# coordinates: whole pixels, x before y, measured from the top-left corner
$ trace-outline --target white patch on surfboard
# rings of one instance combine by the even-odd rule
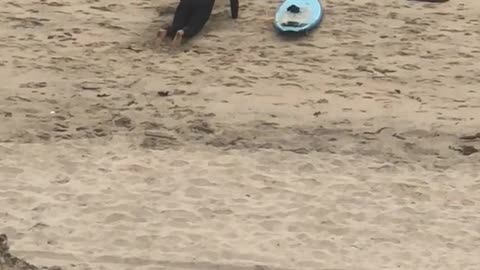
[[[310,18],[311,12],[309,8],[305,7],[300,7],[300,11],[297,13],[295,13],[288,11],[284,13],[281,19],[281,25],[283,26],[302,27],[306,25],[310,22]]]

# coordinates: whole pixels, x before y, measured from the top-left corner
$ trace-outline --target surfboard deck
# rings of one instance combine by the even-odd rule
[[[304,33],[312,30],[319,25],[323,17],[323,8],[320,0],[285,0],[279,7],[276,12],[274,24],[278,32]]]

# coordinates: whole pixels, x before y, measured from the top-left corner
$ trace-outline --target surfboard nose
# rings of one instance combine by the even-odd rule
[[[302,32],[310,30],[317,26],[320,22],[323,13],[321,3],[317,0],[285,0],[280,6],[277,11],[274,24],[277,29],[281,32]]]

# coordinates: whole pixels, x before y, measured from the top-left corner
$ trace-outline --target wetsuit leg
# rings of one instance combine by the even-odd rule
[[[190,38],[194,36],[200,32],[203,28],[209,19],[213,9],[215,0],[196,0],[195,6],[192,13],[190,18],[187,24],[183,29],[184,31],[184,35],[186,38]]]
[[[172,25],[169,26],[167,30],[167,36],[168,36],[173,38],[175,35],[177,31],[182,29],[186,26],[189,21],[191,16],[192,16],[193,8],[190,0],[181,0],[179,4],[176,9],[173,20]]]

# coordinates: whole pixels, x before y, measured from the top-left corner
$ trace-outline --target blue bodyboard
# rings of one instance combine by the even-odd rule
[[[293,33],[298,33],[307,32],[312,30],[319,25],[323,17],[323,8],[320,0],[285,0],[278,9],[275,16],[274,25],[278,32]]]

